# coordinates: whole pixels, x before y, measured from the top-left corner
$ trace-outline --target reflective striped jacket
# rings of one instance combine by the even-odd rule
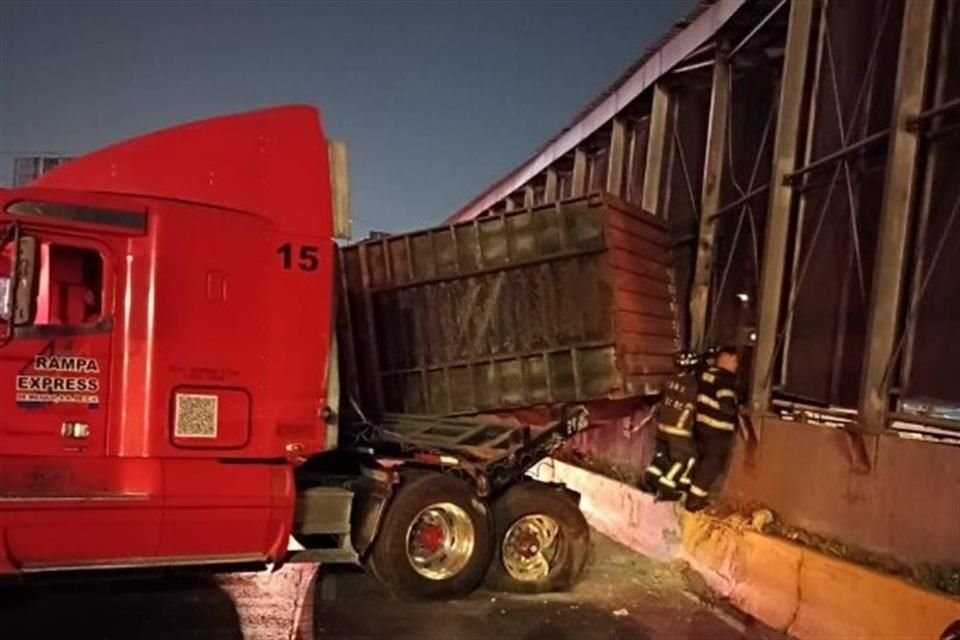
[[[684,437],[691,437],[696,408],[697,386],[697,377],[692,371],[676,375],[665,384],[661,403],[658,414],[658,431],[665,434]]]
[[[737,413],[736,376],[727,370],[712,367],[700,374],[696,403],[697,413],[697,424],[704,427],[727,431],[734,431],[737,423]]]

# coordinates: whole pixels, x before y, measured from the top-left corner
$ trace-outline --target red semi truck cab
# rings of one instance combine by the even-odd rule
[[[365,562],[389,587],[423,596],[452,596],[471,590],[486,576],[495,587],[544,590],[567,586],[578,576],[586,556],[587,526],[570,491],[523,480],[524,471],[585,425],[582,412],[567,412],[543,427],[456,419],[384,415],[373,425],[353,401],[364,444],[338,449],[340,391],[335,336],[335,250],[332,212],[345,174],[331,170],[329,150],[315,108],[288,106],[196,122],[138,137],[74,160],[21,189],[0,190],[0,577],[50,571],[188,565],[266,565],[288,559],[291,535],[314,561]]]
[[[23,189],[0,191],[0,308],[5,309],[0,330],[0,572],[112,565],[138,565],[279,559],[286,552],[295,500],[291,460],[305,458],[336,445],[326,422],[326,384],[333,318],[331,197],[326,143],[315,108],[293,106],[213,119],[145,135],[79,158]]]

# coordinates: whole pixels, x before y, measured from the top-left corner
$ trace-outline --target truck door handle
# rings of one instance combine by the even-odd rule
[[[63,422],[61,429],[61,434],[63,438],[78,439],[84,439],[89,437],[90,433],[90,429],[88,424],[79,422]]]

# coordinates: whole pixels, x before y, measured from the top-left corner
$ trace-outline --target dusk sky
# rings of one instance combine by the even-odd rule
[[[696,4],[695,0],[640,0],[632,2],[189,2],[22,2],[0,0],[0,186],[12,181],[11,157],[22,152],[77,154],[156,128],[214,115],[294,102],[318,105],[329,136],[346,140],[350,148],[355,234],[362,235],[371,229],[397,231],[436,224],[527,158],[613,80],[653,41]]]

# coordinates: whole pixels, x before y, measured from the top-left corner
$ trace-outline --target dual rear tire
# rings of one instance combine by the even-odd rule
[[[405,477],[385,515],[368,561],[369,570],[381,581],[397,593],[429,598],[457,597],[472,591],[482,579],[492,557],[494,530],[492,516],[485,503],[476,497],[466,483],[454,477],[437,473],[423,473]]]
[[[493,511],[497,545],[485,579],[486,586],[492,590],[525,593],[539,593],[567,590],[575,584],[586,564],[589,547],[589,527],[578,505],[577,495],[559,485],[549,485],[533,481],[527,481],[516,485],[503,494],[494,504]]]
[[[385,515],[367,562],[370,572],[397,593],[428,598],[452,598],[467,594],[483,582],[493,590],[535,593],[566,589],[573,585],[585,566],[589,541],[589,530],[572,493],[560,487],[527,480],[509,489],[494,502],[492,509],[475,495],[467,483],[451,476],[437,473],[418,473],[405,477]]]

